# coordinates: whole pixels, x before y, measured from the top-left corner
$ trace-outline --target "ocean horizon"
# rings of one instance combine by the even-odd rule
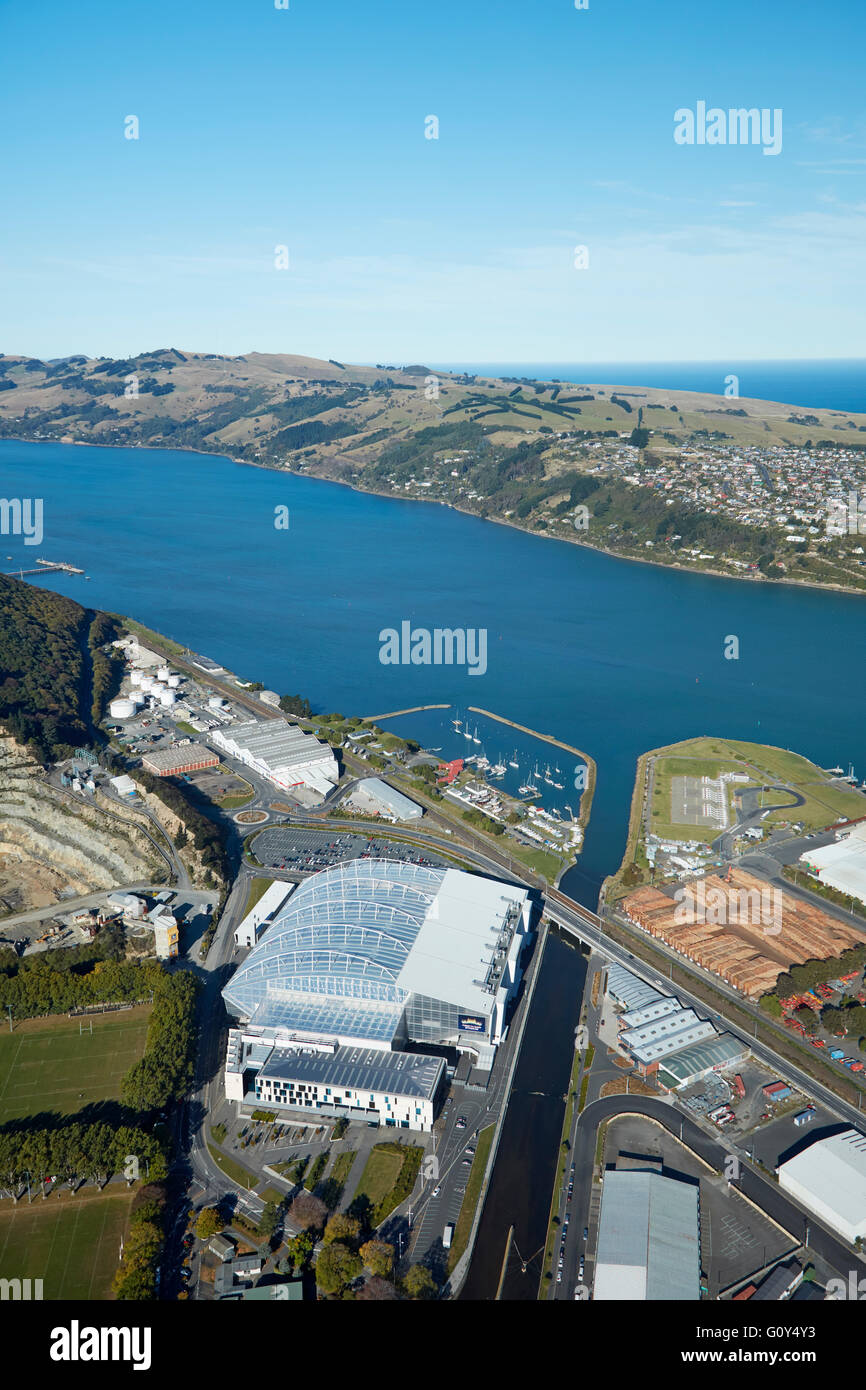
[[[829,359],[750,360],[740,359],[694,362],[465,362],[432,363],[432,369],[505,377],[525,377],[538,380],[556,379],[569,384],[602,383],[620,386],[642,386],[725,395],[727,376],[737,376],[739,397],[779,402],[798,406],[866,413],[866,358]]]

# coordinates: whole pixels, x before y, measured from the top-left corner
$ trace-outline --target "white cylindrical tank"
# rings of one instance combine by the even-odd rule
[[[135,713],[136,707],[132,700],[124,697],[121,697],[110,702],[109,711],[112,718],[131,718]]]
[[[132,691],[129,698],[136,708],[142,707],[145,703],[145,696],[139,691]]]
[[[142,691],[150,691],[153,685],[153,677],[146,675],[142,675],[140,683]]]
[[[160,691],[159,699],[162,706],[167,707],[174,705],[176,701],[176,696],[173,690],[166,688]]]
[[[169,668],[164,666],[158,669],[157,676],[160,681],[167,682],[170,674]]]
[[[224,702],[222,697],[216,696],[211,696],[208,700],[208,707],[215,710],[219,710],[223,708]]]
[[[168,679],[168,684],[169,688],[175,689],[179,687],[180,683],[180,678],[176,675],[170,675]]]
[[[133,687],[140,687],[142,682],[142,673],[138,670],[132,670],[130,674],[130,682]]]

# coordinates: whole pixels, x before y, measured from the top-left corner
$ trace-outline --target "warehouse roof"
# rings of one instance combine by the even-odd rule
[[[379,778],[372,777],[360,780],[356,789],[374,801],[378,802],[399,819],[414,819],[421,816],[422,808],[415,802],[387,784]]]
[[[707,1021],[693,1021],[697,1018],[691,1011],[687,1011],[691,1016],[691,1021],[679,1030],[661,1038],[644,1042],[624,1044],[635,1059],[644,1064],[670,1057],[684,1050],[690,1050],[695,1045],[712,1038],[716,1033],[713,1024]]]
[[[607,992],[618,1002],[624,1004],[630,1010],[642,1008],[664,998],[662,994],[621,965],[613,961],[608,968]]]
[[[731,1063],[742,1058],[748,1051],[747,1045],[728,1033],[722,1033],[697,1043],[665,1059],[663,1077],[666,1075],[669,1083],[679,1087],[693,1077],[715,1067]]]
[[[185,746],[175,745],[145,753],[142,760],[145,767],[152,768],[164,773],[194,765],[204,763],[218,766],[219,760],[216,754],[202,744],[193,744]]]
[[[852,1128],[835,1135],[815,1141],[778,1167],[779,1175],[785,1174],[809,1190],[817,1200],[840,1216],[844,1224],[853,1226],[862,1223],[866,1209],[866,1136]]]
[[[669,1178],[656,1172],[612,1170],[604,1175],[593,1292],[594,1300],[697,1300],[700,1295],[700,1251],[698,1221],[698,1186]]]
[[[274,769],[301,765],[320,758],[333,756],[330,745],[321,742],[313,735],[282,719],[270,719],[262,721],[250,721],[234,725],[230,729],[214,730],[211,736],[215,742],[231,751],[234,747],[239,753],[243,752],[265,766]]]

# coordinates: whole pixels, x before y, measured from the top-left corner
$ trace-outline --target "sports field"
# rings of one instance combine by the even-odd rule
[[[127,1011],[92,1016],[84,1020],[59,1016],[16,1023],[13,1032],[0,1031],[0,1123],[45,1111],[68,1115],[92,1102],[119,1098],[120,1080],[130,1065],[142,1055],[151,1006],[143,1005]]]
[[[98,1193],[91,1188],[77,1196],[53,1196],[43,1201],[36,1196],[29,1205],[25,1196],[16,1206],[10,1201],[0,1202],[0,1278],[42,1279],[44,1300],[103,1300],[111,1296],[111,1282],[119,1262],[120,1242],[126,1228],[134,1193],[121,1184],[119,1189]]]

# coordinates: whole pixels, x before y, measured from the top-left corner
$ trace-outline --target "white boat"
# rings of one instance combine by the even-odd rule
[[[553,780],[552,785],[557,789],[564,789],[564,784],[560,782]]]
[[[529,795],[534,793],[536,789],[530,783],[526,783],[521,785],[518,790],[520,795]]]
[[[452,722],[453,726],[456,731],[460,731],[462,728],[462,720],[459,718],[455,718]]]
[[[466,740],[472,741],[472,735],[468,727],[464,731],[464,736]]]
[[[502,762],[498,762],[492,766],[490,770],[492,775],[498,777],[504,776],[506,772],[506,767]]]
[[[513,753],[512,757],[509,761],[509,766],[515,769],[519,767],[519,763],[517,759],[517,750],[515,749]]]
[[[480,739],[478,735],[478,729],[476,725],[472,739],[475,744],[480,744]]]
[[[545,783],[550,785],[554,785],[549,765],[545,767],[544,779]]]

